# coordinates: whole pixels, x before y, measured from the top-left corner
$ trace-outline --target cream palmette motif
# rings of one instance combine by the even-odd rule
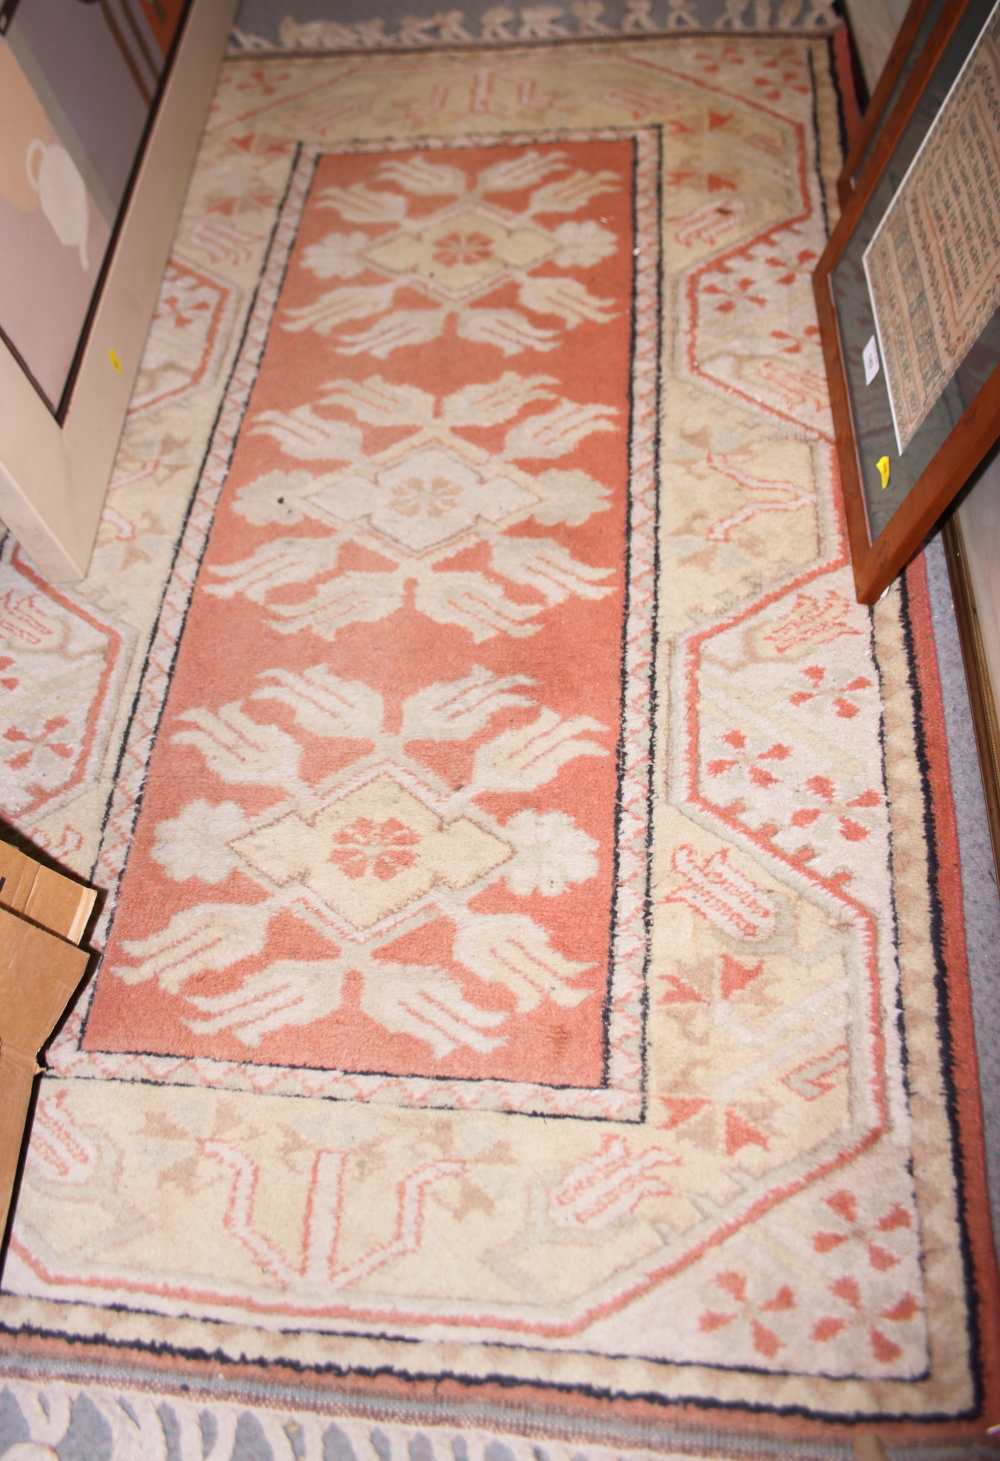
[[[251,907],[206,902],[176,913],[161,931],[124,946],[133,963],[115,968],[127,984],[156,979],[169,994],[182,993],[189,979],[261,953],[272,920],[287,913],[342,946],[339,957],[317,961],[280,960],[245,978],[238,988],[217,996],[187,995],[186,1023],[201,1034],[228,1031],[252,1048],[269,1032],[318,1020],[339,1007],[347,973],[362,973],[364,1011],[388,1029],[424,1040],[439,1058],[462,1044],[485,1053],[504,1042],[505,1012],[479,1008],[463,995],[451,970],[377,959],[379,949],[442,912],[456,924],[453,959],[480,978],[507,987],[520,1014],[549,999],[571,1008],[592,993],[573,984],[588,965],[568,960],[551,946],[546,931],[525,914],[472,913],[467,901],[500,877],[516,895],[555,895],[597,874],[596,844],[565,812],[521,810],[502,825],[474,803],[483,792],[533,792],[577,757],[610,754],[596,739],[605,728],[587,716],[564,718],[532,701],[526,675],[497,676],[480,666],[458,681],[429,685],[405,701],[399,735],[385,732],[381,696],[360,682],[344,682],[318,663],[300,674],[279,668],[263,671],[250,700],[291,710],[299,727],[314,734],[369,742],[372,749],[344,773],[311,786],[299,778],[301,746],[287,731],[248,717],[243,702],[188,712],[174,742],[197,748],[210,772],[223,784],[264,786],[283,795],[264,814],[252,817],[233,802],[196,801],[157,826],[154,856],[171,878],[217,885],[237,868],[271,896]],[[463,740],[483,730],[498,711],[512,706],[537,708],[533,722],[490,739],[476,752],[472,780],[458,792],[446,787],[405,751],[409,740]]]
[[[35,137],[29,144],[26,155],[26,166],[29,183],[38,194],[42,211],[62,244],[78,250],[81,269],[88,270],[87,242],[89,227],[89,211],[85,184],[69,154],[58,142],[47,145]]]
[[[468,386],[440,401],[415,386],[391,384],[379,376],[330,382],[319,405],[346,408],[367,425],[411,426],[410,435],[381,453],[365,455],[361,429],[341,420],[320,416],[312,405],[261,412],[249,430],[274,436],[285,456],[302,461],[346,460],[352,465],[317,475],[307,470],[273,471],[239,489],[234,507],[251,525],[294,524],[310,519],[330,530],[323,538],[272,538],[250,557],[212,569],[219,582],[206,588],[221,599],[239,595],[266,606],[275,629],[291,634],[304,629],[330,641],[348,624],[383,619],[401,607],[407,583],[416,580],[415,607],[433,621],[465,628],[477,643],[502,633],[520,638],[537,632],[543,610],[570,598],[601,599],[613,570],[581,562],[553,538],[508,537],[504,530],[531,517],[536,523],[578,525],[607,505],[608,489],[583,471],[550,469],[531,476],[517,466],[518,459],[559,459],[592,434],[613,430],[614,407],[569,402],[550,389],[555,382],[547,376],[523,377],[509,370],[496,381]],[[387,572],[344,571],[293,604],[269,601],[273,590],[328,574],[349,542],[359,542],[396,563]],[[488,544],[493,574],[537,591],[543,602],[529,603],[509,597],[493,579],[473,570],[439,571],[435,565],[470,540]],[[537,401],[548,407],[511,427],[499,452],[491,455],[457,434],[457,426],[503,424]]]
[[[528,350],[547,352],[562,343],[562,332],[588,320],[601,323],[612,317],[612,302],[593,295],[579,279],[533,275],[543,263],[565,271],[593,266],[615,252],[616,237],[594,220],[578,222],[568,218],[553,229],[538,222],[541,216],[572,214],[603,193],[619,191],[622,180],[612,173],[569,170],[562,153],[541,154],[529,148],[519,158],[482,169],[470,191],[462,170],[421,159],[389,162],[377,170],[378,180],[397,184],[416,197],[451,197],[453,201],[418,220],[408,216],[408,200],[403,193],[372,188],[361,182],[322,191],[319,206],[335,211],[347,224],[397,225],[392,232],[374,237],[358,230],[332,233],[305,251],[305,266],[319,278],[350,279],[367,270],[382,273],[390,282],[378,285],[340,285],[308,305],[285,312],[284,328],[295,333],[309,329],[334,338],[341,354],[369,354],[383,360],[402,346],[424,344],[439,337],[449,316],[454,314],[460,339],[495,346],[507,357]],[[402,285],[432,297],[438,309],[397,309],[370,327],[348,333],[340,327],[387,311]],[[509,280],[517,284],[519,309],[478,306],[475,299]],[[534,187],[526,209],[516,215],[498,205],[496,197]],[[531,315],[559,317],[561,329],[548,328],[530,319]]]
[[[522,521],[576,526],[607,506],[608,489],[582,471],[550,469],[530,476],[517,463],[560,460],[590,436],[619,428],[619,411],[607,405],[571,401],[555,392],[555,377],[507,372],[439,398],[415,386],[391,383],[379,375],[329,381],[316,402],[257,414],[249,429],[273,437],[285,457],[311,467],[269,473],[239,489],[235,510],[256,527],[314,521],[328,531],[324,538],[272,538],[247,559],[219,566],[208,591],[224,599],[238,594],[264,606],[279,632],[308,631],[330,641],[348,624],[382,620],[401,606],[407,583],[415,581],[416,610],[439,624],[458,625],[479,642],[499,634],[521,637],[535,634],[544,609],[573,597],[601,599],[613,570],[581,562],[553,538],[507,537],[506,529]],[[386,358],[399,348],[434,341],[453,315],[460,338],[494,347],[504,356],[552,349],[584,319],[604,324],[615,312],[572,273],[610,257],[618,247],[614,234],[593,220],[541,225],[537,219],[572,213],[622,183],[615,174],[570,168],[564,152],[527,149],[518,157],[479,170],[470,189],[463,170],[421,158],[390,160],[377,169],[376,179],[407,192],[370,187],[363,182],[323,189],[317,206],[336,210],[348,224],[393,225],[388,232],[334,232],[304,250],[304,265],[314,276],[342,281],[306,306],[284,312],[283,328],[334,337],[338,352]],[[387,572],[342,571],[295,604],[270,602],[272,591],[328,573],[349,542],[361,543],[396,565]],[[436,563],[472,541],[488,544],[491,572],[439,571]],[[514,420],[499,451],[490,454],[461,434],[466,427],[499,426]],[[405,437],[379,453],[366,453],[362,426],[410,428]],[[514,282],[521,309],[480,307],[476,298]],[[438,308],[393,309],[396,290],[403,286],[433,298]],[[408,195],[453,200],[414,220]],[[496,198],[531,189],[527,206],[516,214],[497,206]],[[508,594],[496,579],[536,591],[541,604]],[[362,331],[345,332],[340,327],[376,314],[384,316]],[[373,271],[389,277],[377,285],[343,282]],[[563,328],[545,328],[528,316],[560,317]],[[538,278],[531,271],[544,263],[550,271]]]

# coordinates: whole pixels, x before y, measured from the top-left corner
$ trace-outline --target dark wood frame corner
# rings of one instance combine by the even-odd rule
[[[812,277],[831,401],[846,521],[858,602],[873,604],[916,552],[1000,434],[1000,366],[996,367],[882,532],[872,542],[831,276],[896,145],[918,104],[939,57],[965,11],[968,0],[947,4],[898,102],[883,128]],[[929,0],[916,0],[906,21],[918,24]]]

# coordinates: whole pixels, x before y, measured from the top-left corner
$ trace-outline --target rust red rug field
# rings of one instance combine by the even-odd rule
[[[640,1111],[643,863],[614,883],[616,806],[626,797],[638,839],[644,837],[652,542],[649,503],[628,522],[630,404],[635,407],[632,498],[651,490],[652,370],[631,390],[632,176],[641,139],[649,175],[652,138],[302,158],[291,186],[305,198],[281,296],[185,627],[106,962],[83,1047],[257,1063],[289,1072],[305,1067],[307,1091],[344,1086],[407,1103],[632,1116]],[[655,326],[647,281],[641,309],[650,364]],[[631,736],[620,727],[623,693],[633,708]],[[563,330],[536,320],[562,310]]]

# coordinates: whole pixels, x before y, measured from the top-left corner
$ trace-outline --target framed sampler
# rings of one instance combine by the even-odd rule
[[[232,0],[0,0],[0,421],[0,517],[47,576],[56,581],[78,578],[86,571],[131,391],[235,5]]]
[[[1000,869],[1000,618],[1000,450],[996,445],[955,500],[942,522],[942,538],[950,577],[955,614],[965,669],[995,864]],[[845,208],[918,63],[922,71],[914,85],[918,90],[934,59],[927,45],[947,0],[913,0],[837,182],[841,206]],[[954,20],[960,19],[960,7],[955,7]],[[944,34],[939,30],[937,40],[940,45]]]
[[[863,603],[873,603],[903,567],[1000,435],[1000,0],[948,0],[926,43],[934,64],[916,65],[877,141],[813,277],[830,389],[857,597]]]

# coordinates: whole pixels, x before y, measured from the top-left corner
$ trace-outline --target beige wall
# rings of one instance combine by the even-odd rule
[[[869,93],[874,90],[896,35],[909,7],[909,0],[845,0],[851,27],[859,53]]]

